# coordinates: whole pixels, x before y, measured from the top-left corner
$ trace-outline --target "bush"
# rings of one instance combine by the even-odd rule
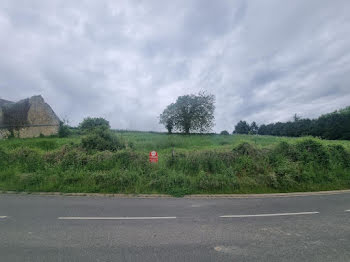
[[[59,162],[63,170],[71,169],[75,169],[77,170],[81,169],[86,166],[88,162],[88,158],[87,153],[83,151],[75,148],[71,148],[70,150],[64,151],[63,155],[59,156],[60,161]]]
[[[87,117],[89,118],[85,118],[79,125],[79,128],[84,131],[90,131],[96,128],[101,128],[109,129],[110,127],[109,121],[108,121],[103,118],[95,118]]]
[[[295,186],[296,182],[302,182],[301,171],[297,163],[295,162],[290,161],[287,159],[282,159],[284,160],[280,161],[276,167],[274,167],[274,171],[278,182],[282,187],[283,188],[289,188]]]
[[[345,150],[344,146],[340,145],[329,145],[328,148],[330,155],[332,165],[341,167],[342,168],[349,168],[350,166],[350,154]]]
[[[252,176],[252,177],[258,174],[264,173],[266,171],[264,170],[265,166],[263,164],[257,161],[251,157],[244,155],[237,157],[233,166],[235,173],[240,177],[248,176]]]
[[[298,153],[295,147],[295,146],[289,144],[289,143],[282,141],[284,142],[280,142],[274,149],[274,152],[277,154],[287,158],[293,161],[297,161],[298,157]]]
[[[281,142],[275,146],[268,154],[269,162],[273,169],[274,168],[280,168],[284,169],[284,165],[288,162],[297,162],[298,160],[298,154],[296,149],[295,146],[291,145],[286,142]]]
[[[115,160],[121,168],[128,169],[134,168],[138,168],[147,169],[148,167],[149,160],[148,159],[148,155],[146,154],[139,154],[141,153],[125,150],[127,151],[122,151],[115,153],[115,157],[114,155]]]
[[[203,158],[201,153],[183,154],[180,153],[176,154],[174,159],[170,158],[169,157],[170,164],[172,160],[174,160],[174,164],[173,166],[178,170],[180,170],[186,173],[193,174],[195,174],[199,172],[201,168],[201,165]]]
[[[7,167],[8,161],[9,161],[9,157],[7,153],[1,148],[0,149],[0,165],[2,168]]]
[[[44,167],[44,162],[40,154],[35,150],[34,150],[24,147],[14,150],[10,155],[10,161],[13,163],[17,163],[17,164],[19,168],[22,172],[34,172]]]
[[[112,172],[108,173],[96,173],[92,175],[92,178],[97,186],[101,191],[108,192],[126,192],[129,188],[133,188],[138,179],[138,176],[136,172],[129,172],[122,170],[113,170]]]
[[[110,170],[116,166],[116,159],[115,154],[110,151],[101,151],[89,156],[87,166],[88,170],[94,171],[99,170]]]
[[[226,168],[219,153],[209,151],[202,154],[201,162],[202,170],[203,170],[210,173],[219,173]]]
[[[107,129],[102,128],[98,128],[93,130],[86,136],[82,139],[82,147],[87,150],[92,150],[105,151],[103,150],[116,151],[125,148],[125,143],[115,134],[111,131]]]
[[[23,188],[25,190],[29,190],[33,187],[39,187],[43,180],[43,176],[41,174],[33,173],[23,173],[15,175],[18,182]]]
[[[175,154],[174,158],[168,156],[166,163],[167,167],[172,168],[176,170],[181,171],[187,174],[193,175],[197,174],[201,170],[211,173],[217,173],[224,172],[225,168],[233,164],[234,159],[234,155],[230,152],[222,152],[204,151],[202,152],[180,153]]]
[[[272,172],[264,176],[262,176],[264,184],[267,184],[265,185],[271,188],[277,189],[280,185],[280,184],[275,173]]]
[[[57,148],[58,146],[57,142],[56,140],[52,140],[44,139],[46,140],[41,140],[34,143],[33,145],[36,147],[46,151],[52,150]]]
[[[259,155],[260,153],[258,149],[251,144],[246,142],[244,142],[240,144],[235,148],[233,150],[234,153],[239,156],[246,156],[255,157]]]
[[[298,154],[298,160],[302,162],[307,165],[316,166],[326,168],[328,168],[330,164],[330,157],[326,149],[321,143],[311,139],[307,139],[298,143],[297,143],[296,147]]]
[[[190,192],[190,182],[189,178],[185,175],[181,173],[173,172],[167,172],[166,176],[161,177],[161,188],[162,192],[175,196],[182,196]]]
[[[71,133],[68,125],[65,123],[61,121],[60,122],[58,133],[58,136],[61,138],[68,137],[70,134]]]
[[[224,189],[229,189],[230,191],[235,190],[239,188],[237,177],[228,173],[224,174],[217,173],[213,174],[207,173],[203,171],[201,171],[198,177],[197,185],[198,189],[202,191],[213,192],[222,192],[226,190]]]
[[[229,132],[226,130],[222,130],[224,131],[221,131],[220,135],[229,135]]]

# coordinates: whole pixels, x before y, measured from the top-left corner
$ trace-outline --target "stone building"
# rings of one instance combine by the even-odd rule
[[[47,136],[58,134],[60,120],[49,105],[45,102],[41,95],[35,96],[15,102],[0,99],[0,138],[6,138],[11,135],[22,138],[37,137],[41,135]]]

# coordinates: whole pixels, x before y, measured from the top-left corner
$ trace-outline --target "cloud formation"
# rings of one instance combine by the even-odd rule
[[[242,119],[264,123],[289,120],[295,112],[304,117],[314,117],[350,105],[350,17],[348,13],[350,2],[346,0],[247,1],[240,0],[214,1],[209,0],[149,1],[128,0],[122,1],[38,1],[34,0],[22,2],[2,0],[0,4],[0,98],[14,101],[40,93],[61,118],[68,118],[74,126],[87,116],[102,116],[109,120],[113,128],[145,130],[165,130],[158,123],[158,117],[167,104],[175,101],[178,96],[205,90],[216,96],[216,124],[214,131],[228,130],[232,131],[235,123]]]

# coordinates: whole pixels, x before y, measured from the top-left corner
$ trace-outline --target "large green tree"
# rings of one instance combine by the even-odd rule
[[[250,130],[250,126],[246,121],[242,121],[242,120],[236,124],[235,129],[233,133],[240,134],[248,134]]]
[[[188,134],[191,132],[209,132],[214,125],[214,121],[215,99],[214,95],[208,94],[202,92],[197,95],[192,94],[178,97],[176,102],[168,106],[163,112],[160,116],[160,123],[164,125],[167,129],[170,134],[173,130],[177,130],[186,134]]]

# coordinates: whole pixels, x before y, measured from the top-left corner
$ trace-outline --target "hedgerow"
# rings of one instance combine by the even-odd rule
[[[59,146],[58,142],[49,143],[25,142],[23,146],[0,147],[0,190],[35,191],[85,192],[120,193],[164,193],[180,196],[193,193],[214,193],[283,192],[350,188],[350,152],[343,146],[339,144],[325,144],[318,140],[312,139],[301,139],[293,143],[284,141],[268,146],[256,145],[255,143],[243,142],[222,150],[217,149],[185,150],[165,151],[160,154],[159,164],[148,163],[148,152],[118,146],[118,150],[110,150],[117,147],[107,146],[104,150],[85,146],[79,143],[69,143]],[[128,144],[123,141],[122,145]]]

